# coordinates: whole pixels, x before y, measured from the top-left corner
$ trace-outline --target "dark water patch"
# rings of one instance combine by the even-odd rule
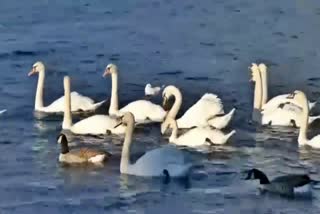
[[[119,61],[120,59],[120,54],[112,54],[109,56],[109,60],[114,61]]]
[[[15,56],[36,56],[37,54],[37,53],[33,51],[29,51],[15,50],[17,51],[13,51],[12,54]]]
[[[293,39],[298,39],[299,38],[298,35],[293,35],[289,37]]]
[[[170,76],[173,75],[180,75],[184,73],[183,71],[179,70],[175,70],[175,71],[161,72],[157,73],[157,75],[165,76],[166,75]]]
[[[104,54],[100,53],[101,54],[96,54],[97,59],[98,58],[101,58],[105,56]]]
[[[8,53],[0,53],[0,59],[6,59],[10,57],[10,54]]]
[[[272,35],[283,37],[285,37],[285,34],[282,32],[273,32]]]
[[[200,42],[200,45],[205,46],[211,47],[215,47],[217,45],[213,42]]]
[[[320,77],[311,77],[313,78],[309,78],[308,81],[319,81],[320,79]]]
[[[88,50],[88,45],[81,45],[80,48],[84,50]]]
[[[186,77],[183,79],[187,80],[196,81],[206,81],[210,79],[209,77]]]
[[[5,141],[0,141],[0,144],[5,145],[11,144],[15,143],[7,140],[3,140]]]
[[[134,83],[128,83],[125,85],[132,86],[142,88],[145,86],[140,84]]]
[[[63,40],[58,40],[53,43],[58,44],[69,44],[70,42],[71,41]]]
[[[201,23],[198,25],[202,28],[205,28],[207,25],[205,23]]]
[[[93,64],[96,62],[94,60],[86,59],[85,60],[81,60],[80,63],[87,64]]]

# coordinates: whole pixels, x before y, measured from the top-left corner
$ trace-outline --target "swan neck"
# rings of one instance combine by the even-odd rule
[[[64,87],[64,91],[65,89],[64,96],[64,103],[65,105],[64,110],[64,114],[62,128],[65,129],[70,129],[72,125],[72,121],[71,104],[71,97],[70,80],[66,80],[65,78]]]
[[[179,111],[182,104],[182,96],[181,92],[177,89],[174,89],[172,92],[173,97],[174,95],[175,101],[172,107],[169,112],[167,117],[169,117],[173,119],[176,119],[176,117]]]
[[[173,142],[177,140],[178,136],[178,130],[177,123],[178,122],[174,121],[172,131],[170,138],[170,142]]]
[[[35,102],[35,110],[38,110],[44,107],[43,100],[44,81],[45,79],[45,71],[43,70],[39,72],[38,79],[37,87],[36,91]]]
[[[262,94],[261,107],[267,103],[268,97],[268,78],[267,73],[268,72],[264,71],[262,72],[261,73],[262,90]]]
[[[262,94],[262,84],[261,75],[259,75],[260,77],[259,79],[255,81],[254,99],[254,104],[253,108],[259,110],[261,110],[261,106]]]
[[[301,116],[301,124],[299,134],[298,141],[300,145],[302,145],[306,144],[308,140],[307,137],[308,126],[309,114],[309,108],[307,100],[306,100],[303,106],[302,105],[303,109]]]
[[[128,172],[129,166],[131,165],[130,160],[130,152],[132,141],[132,137],[134,129],[134,123],[133,121],[130,123],[128,123],[125,134],[125,138],[122,150],[120,167],[120,171],[123,173]]]
[[[118,112],[119,108],[118,103],[118,73],[116,72],[111,74],[112,85],[111,94],[111,98],[109,110],[109,115],[114,115]]]

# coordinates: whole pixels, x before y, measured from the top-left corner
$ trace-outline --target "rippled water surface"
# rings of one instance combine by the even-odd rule
[[[63,1],[33,0],[26,2],[12,0],[2,2],[0,9],[0,109],[9,109],[0,119],[0,147],[2,152],[0,158],[0,213],[34,213],[38,212],[55,213],[219,213],[320,213],[320,191],[317,185],[313,188],[313,199],[287,199],[272,195],[260,196],[254,184],[243,181],[241,172],[252,167],[262,169],[271,177],[291,173],[309,173],[312,179],[319,181],[320,151],[297,147],[297,129],[264,128],[255,126],[250,123],[253,89],[249,82],[248,66],[254,61],[267,63],[270,67],[269,91],[272,96],[299,88],[304,90],[313,101],[319,98],[320,70],[319,56],[320,32],[320,2],[313,0],[254,1],[250,0],[211,0],[195,1],[159,0],[109,1],[97,0]],[[188,181],[175,181],[165,185],[161,179],[146,179],[120,175],[119,166],[122,139],[118,137],[107,137],[103,139],[70,137],[73,144],[101,146],[114,154],[114,159],[103,168],[86,167],[78,168],[63,167],[56,162],[60,150],[55,139],[61,128],[61,116],[50,117],[39,120],[32,115],[37,77],[26,77],[31,65],[37,60],[43,60],[47,67],[45,87],[45,103],[48,104],[63,94],[62,77],[67,74],[72,77],[72,89],[98,100],[107,99],[110,93],[110,79],[102,79],[103,68],[110,62],[118,64],[121,74],[120,95],[121,105],[142,97],[144,85],[148,82],[160,85],[173,84],[181,88],[184,96],[183,111],[206,92],[213,92],[222,97],[227,112],[235,105],[237,111],[231,127],[237,129],[237,134],[228,145],[214,147],[207,154],[191,153],[203,166],[196,169]],[[136,129],[133,155],[135,159],[147,150],[166,144],[167,140],[161,136],[157,125]],[[310,135],[319,133],[319,123],[312,126]],[[108,105],[98,110],[105,113]]]

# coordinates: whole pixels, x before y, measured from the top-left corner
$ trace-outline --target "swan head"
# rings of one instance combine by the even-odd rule
[[[120,118],[120,122],[113,128],[116,128],[121,125],[127,126],[131,125],[133,126],[135,122],[135,120],[134,116],[131,112],[127,112],[121,117]]]
[[[105,77],[110,74],[114,74],[118,72],[118,69],[116,65],[114,64],[108,64],[105,69],[104,74],[103,72],[103,77]]]
[[[161,134],[165,134],[166,132],[169,128],[173,129],[177,128],[177,124],[175,120],[176,119],[170,118],[172,117],[167,117],[163,123],[161,125]]]
[[[248,68],[251,69],[251,76],[252,76],[250,80],[250,81],[254,82],[259,81],[260,77],[260,73],[258,65],[256,63],[252,63],[251,67]]]
[[[180,97],[182,100],[182,96],[180,90],[176,87],[172,85],[168,85],[170,86],[165,87],[162,94],[163,101],[162,105],[163,105],[164,110],[167,110],[166,111],[170,109],[170,105],[169,98],[173,97],[171,96]]]
[[[266,73],[267,71],[267,67],[264,63],[260,63],[262,64],[259,64],[259,69],[261,73]]]
[[[44,64],[40,61],[36,61],[38,62],[34,63],[31,70],[28,74],[28,76],[30,76],[36,73],[43,72],[44,72],[45,68]]]
[[[287,96],[287,99],[291,100],[289,101],[296,105],[301,106],[305,106],[303,107],[308,108],[308,102],[306,94],[303,91],[297,90]]]

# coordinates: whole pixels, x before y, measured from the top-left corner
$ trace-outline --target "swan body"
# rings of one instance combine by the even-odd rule
[[[162,107],[151,102],[146,100],[138,100],[130,103],[124,107],[119,110],[119,114],[122,115],[126,112],[130,112],[134,115],[136,119],[136,123],[147,123],[148,121],[155,122],[162,122],[164,119],[167,113]]]
[[[172,127],[172,132],[170,137],[168,141],[177,145],[192,147],[197,147],[207,145],[211,145],[215,144],[219,145],[224,144],[228,141],[231,136],[235,134],[235,130],[234,130],[227,134],[225,134],[221,131],[217,129],[214,129],[208,126],[206,127],[196,127],[192,129],[189,130],[180,136],[178,136],[178,129],[176,121],[173,119],[168,119],[167,121],[166,119],[164,126],[161,127],[161,133],[164,134],[168,127]]]
[[[292,100],[293,103],[300,104],[302,107],[302,114],[300,115],[301,125],[299,131],[299,135],[298,140],[299,146],[303,146],[306,145],[319,149],[320,147],[320,135],[315,135],[312,139],[308,139],[307,134],[309,122],[309,106],[307,98],[304,92],[296,90],[293,94],[292,94],[287,97]]]
[[[116,116],[123,116],[125,112],[131,112],[135,118],[137,123],[162,122],[164,119],[167,113],[162,107],[151,102],[146,100],[138,100],[130,103],[124,107],[119,110],[118,101],[118,70],[117,66],[113,64],[109,64],[106,68],[103,76],[111,75],[112,85],[111,95],[111,99],[109,111],[109,115]]]
[[[218,129],[226,127],[229,123],[233,116],[235,109],[232,109],[229,113],[225,115],[220,115],[224,113],[223,106],[221,101],[219,97],[213,94],[207,93],[201,97],[201,99],[196,102],[193,106],[189,108],[181,118],[177,119],[177,124],[179,128],[186,128],[199,127],[212,126]],[[170,117],[175,119],[177,114],[180,109],[182,102],[182,95],[180,91],[177,87],[171,85],[166,87],[163,92],[164,105],[171,96],[175,96],[175,102],[172,108],[169,112],[167,117]]]
[[[145,95],[148,96],[155,96],[159,94],[161,90],[162,87],[152,87],[152,86],[149,82],[147,85],[146,83],[145,90]]]
[[[184,177],[188,175],[193,165],[186,157],[183,152],[174,147],[169,145],[149,151],[139,158],[135,163],[131,163],[130,158],[130,153],[132,140],[132,136],[134,128],[134,117],[132,113],[128,112],[124,114],[121,123],[127,127],[126,130],[125,138],[122,150],[120,168],[120,172],[124,174],[128,174],[132,175],[150,177],[166,176],[175,177]]]
[[[257,169],[251,169],[253,170],[249,170],[247,177],[245,178],[246,180],[253,179],[258,179],[260,182],[260,187],[259,187],[262,192],[270,192],[289,197],[292,197],[299,192],[300,194],[299,188],[301,191],[301,187],[309,185],[308,186],[310,187],[311,180],[309,176],[305,174],[300,174],[302,175],[296,174],[288,175],[277,177],[270,181],[269,180],[265,174],[261,171]],[[310,191],[310,188],[308,188],[308,191]]]
[[[285,98],[284,97],[280,103],[280,98],[276,98],[267,108],[269,102],[266,103],[267,97],[267,84],[266,69],[263,64],[258,66],[257,64],[253,63],[251,67],[252,75],[252,79],[255,83],[254,104],[254,108],[261,113],[261,120],[259,121],[262,125],[285,126],[293,126],[300,127],[301,121],[302,108],[300,104],[293,103],[290,99]],[[315,120],[320,118],[319,116],[313,116],[309,118],[309,123],[311,123]],[[278,96],[283,98],[283,95]],[[274,104],[277,103],[277,105]]]
[[[68,142],[66,137],[64,134],[60,134],[58,138],[58,143],[62,144],[61,145],[61,152],[59,156],[59,162],[71,164],[86,164],[84,163],[100,164],[107,160],[111,155],[107,152],[103,151],[95,150],[87,148],[82,148],[77,150],[69,151]]]
[[[43,93],[45,74],[45,67],[43,63],[41,62],[36,62],[33,66],[31,71],[29,72],[28,76],[30,76],[36,73],[38,73],[39,74],[36,94],[35,101],[35,111],[43,112],[48,113],[60,113],[64,111],[64,97],[61,97],[49,105],[48,106],[44,106],[43,101]],[[82,95],[76,92],[72,92],[71,95],[71,102],[72,100],[71,110],[72,112],[83,111],[93,111],[103,104],[105,100],[98,103],[94,103],[94,101],[90,98]]]
[[[125,130],[125,126],[114,127],[120,122],[116,117],[112,117],[107,115],[94,115],[84,119],[72,125],[72,115],[70,109],[71,104],[70,91],[70,79],[67,75],[65,78],[64,76],[65,104],[64,118],[63,121],[62,128],[70,131],[75,134],[86,135],[86,134],[99,135],[103,135],[111,133],[114,134],[124,134]]]

